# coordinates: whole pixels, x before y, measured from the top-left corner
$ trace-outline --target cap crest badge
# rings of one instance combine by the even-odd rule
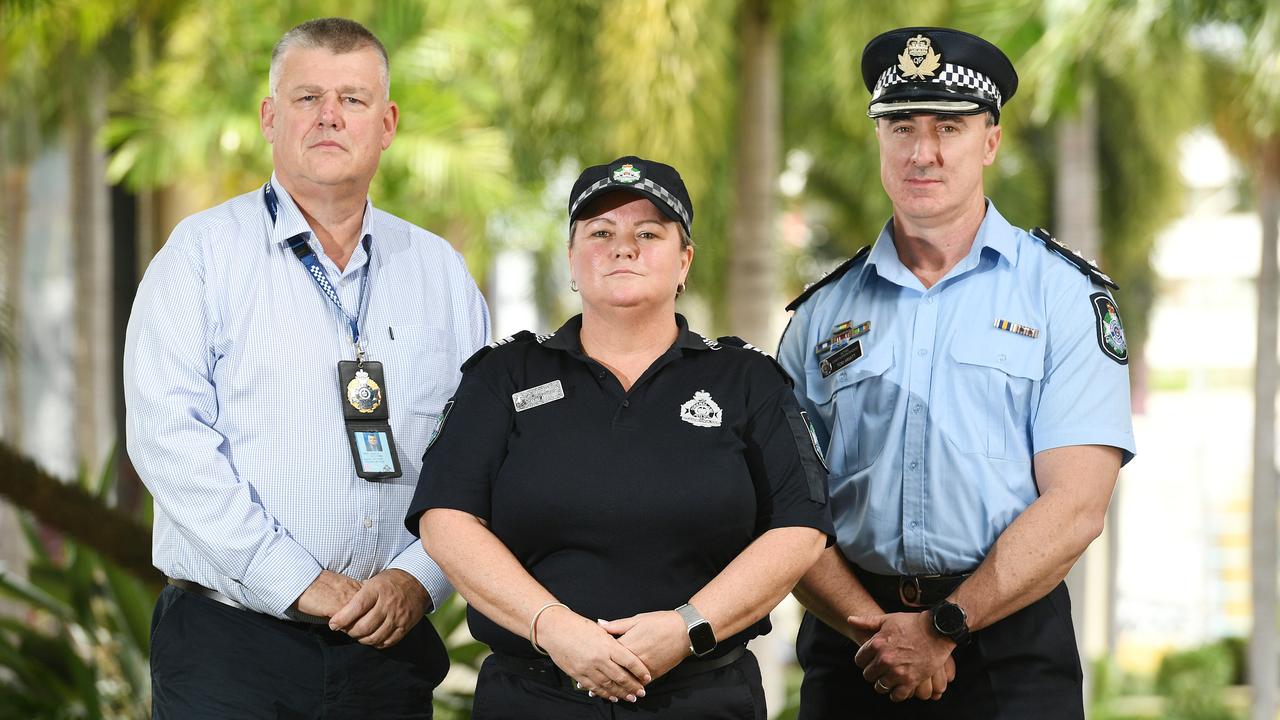
[[[680,419],[697,427],[719,427],[722,423],[722,410],[712,398],[710,394],[704,390],[696,391],[693,398],[683,404],[680,408]]]
[[[941,65],[941,55],[932,51],[930,39],[920,34],[907,41],[906,47],[898,58],[899,62],[898,67],[904,76],[911,79],[919,79],[933,76],[935,72]]]
[[[639,181],[642,177],[641,172],[631,164],[627,163],[622,165],[614,170],[611,177],[617,182],[627,184],[631,184]]]

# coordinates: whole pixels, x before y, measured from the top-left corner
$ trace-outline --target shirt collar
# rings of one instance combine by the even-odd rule
[[[989,247],[1006,259],[1011,266],[1016,266],[1018,259],[1017,237],[1012,227],[998,211],[989,198],[986,202],[986,211],[969,253],[947,276],[975,267],[983,249]],[[893,237],[893,221],[891,217],[883,227],[868,257],[867,266],[874,265],[877,273],[882,277],[904,287],[922,287],[917,279],[902,263],[897,253]]]
[[[280,182],[277,176],[273,171],[270,181],[277,203],[277,217],[269,239],[272,244],[279,245],[286,244],[288,240],[300,234],[306,233],[310,239],[313,235],[311,228],[300,210],[285,187]],[[360,233],[362,240],[373,238],[373,207],[371,201],[366,197],[365,205]],[[263,211],[270,217],[264,202]]]
[[[582,314],[574,316],[540,344],[544,347],[583,355],[580,338],[582,323]],[[716,349],[720,346],[714,340],[710,340],[690,330],[687,321],[683,315],[676,313],[675,318],[678,330],[677,337],[672,347],[677,348],[703,351]]]

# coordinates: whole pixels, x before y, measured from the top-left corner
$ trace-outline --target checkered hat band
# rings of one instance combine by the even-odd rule
[[[961,87],[974,91],[979,97],[993,102],[997,108],[1001,106],[1001,94],[996,84],[987,76],[968,67],[945,63],[936,76],[927,78],[928,82],[939,84],[948,87]],[[894,85],[906,83],[918,83],[922,80],[907,78],[902,75],[900,70],[896,65],[888,68],[879,78],[872,95],[873,101],[881,96],[884,91]]]
[[[691,225],[691,220],[688,212],[682,202],[664,188],[646,178],[634,183],[621,183],[607,177],[594,183],[582,192],[574,201],[570,210],[570,217],[574,216],[582,203],[596,192],[606,187],[615,186],[621,188],[633,188],[642,189],[658,197],[674,210],[681,219],[686,228]]]

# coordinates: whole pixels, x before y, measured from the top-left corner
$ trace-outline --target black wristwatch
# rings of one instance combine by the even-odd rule
[[[710,624],[692,604],[686,604],[675,609],[685,622],[689,639],[691,652],[695,656],[703,656],[713,651],[716,647],[718,642]]]
[[[970,633],[967,623],[967,616],[964,610],[956,604],[949,601],[943,601],[933,607],[930,611],[933,629],[940,635],[950,639],[959,646],[967,644],[970,639]]]

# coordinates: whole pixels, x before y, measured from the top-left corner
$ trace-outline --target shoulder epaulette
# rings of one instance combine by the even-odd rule
[[[767,358],[787,381],[789,385],[794,386],[792,379],[783,366],[769,353],[747,342],[741,338],[736,336],[722,336],[716,341],[719,345],[727,347],[734,347],[743,349],[753,351]]]
[[[521,331],[512,335],[493,342],[483,347],[476,352],[461,366],[461,370],[465,372],[475,365],[483,357],[496,348],[511,343],[527,342],[537,337],[530,331]]]
[[[795,310],[815,292],[828,283],[840,278],[855,264],[866,257],[870,252],[872,245],[866,245],[850,258],[820,279],[806,286],[803,292],[788,304],[785,309],[789,311]]]
[[[1071,264],[1094,281],[1113,290],[1119,289],[1117,284],[1097,266],[1096,262],[1085,259],[1078,251],[1069,248],[1054,237],[1046,229],[1037,227],[1030,230],[1032,235],[1043,242],[1046,248],[1062,257]]]

